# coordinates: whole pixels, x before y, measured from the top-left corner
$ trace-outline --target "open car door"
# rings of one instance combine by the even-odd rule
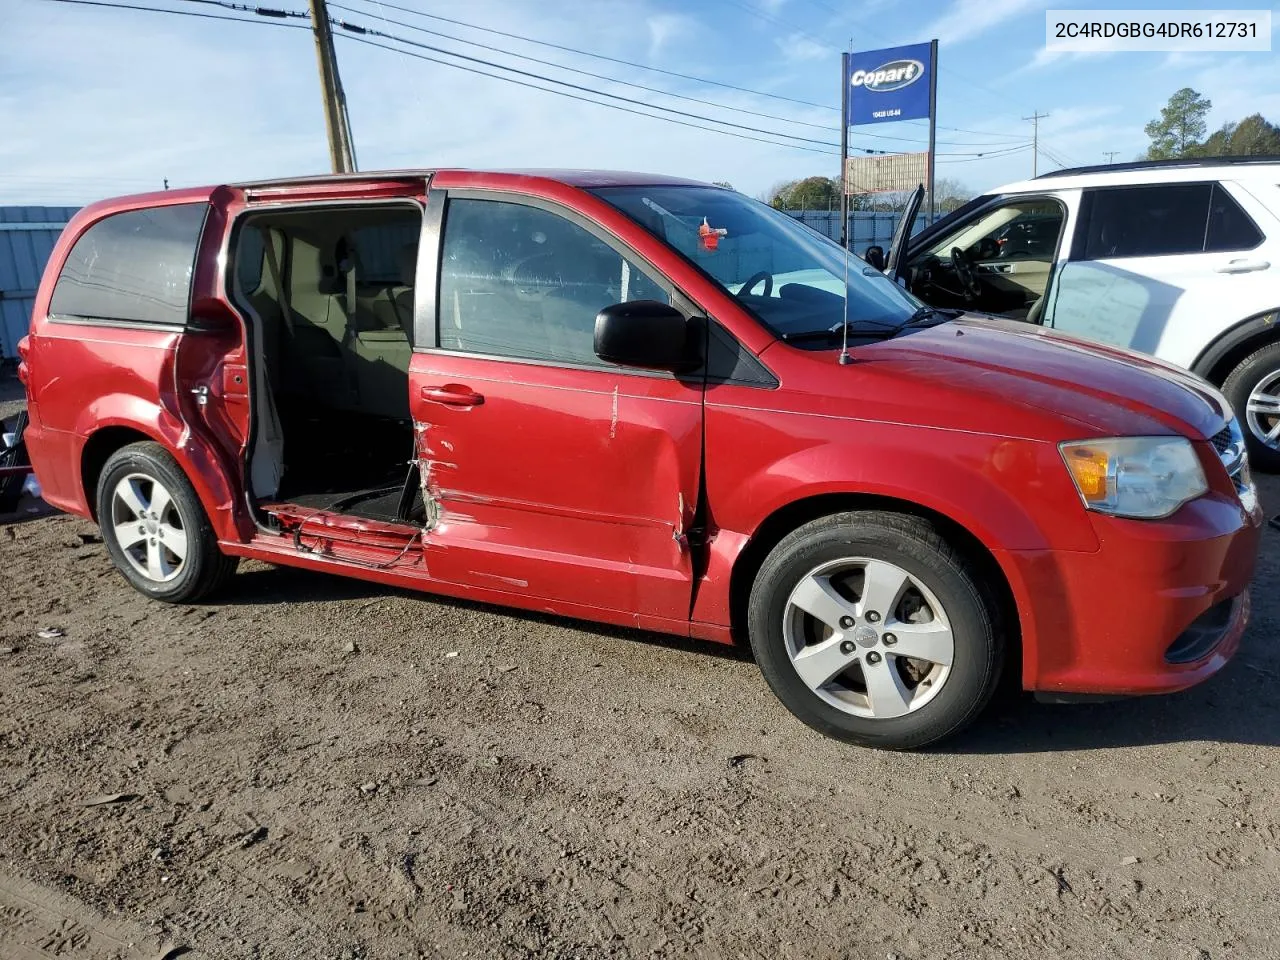
[[[925,194],[924,185],[918,185],[907,202],[896,228],[884,270],[887,276],[895,282],[899,281],[902,269],[905,265],[908,241]]]

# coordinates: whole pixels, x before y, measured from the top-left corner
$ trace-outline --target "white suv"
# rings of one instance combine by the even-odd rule
[[[1220,387],[1242,419],[1252,460],[1261,468],[1280,471],[1280,157],[1132,163],[1061,171],[997,189],[973,200],[903,243],[897,237],[887,262],[877,247],[866,251],[867,261],[884,269],[932,307],[956,307],[1039,323],[1070,334],[1146,353],[1190,369]],[[916,209],[909,205],[898,232],[915,219]]]

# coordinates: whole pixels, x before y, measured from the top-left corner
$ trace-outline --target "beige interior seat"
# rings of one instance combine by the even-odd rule
[[[413,285],[415,280],[417,245],[410,244],[399,250],[398,261],[400,284],[383,288],[372,301],[372,321],[367,328],[362,325],[355,337],[355,349],[359,361],[358,372],[362,408],[379,415],[397,418],[408,418],[408,371],[412,353],[413,319]]]

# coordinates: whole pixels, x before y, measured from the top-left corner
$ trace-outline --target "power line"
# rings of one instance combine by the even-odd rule
[[[247,23],[306,30],[311,29],[303,24],[286,23],[281,19],[258,19],[184,10],[180,10],[102,0],[47,0],[47,2],[54,2],[97,7],[169,14],[232,22]],[[279,11],[266,8],[252,8],[251,12],[261,17],[282,18],[307,18],[307,14],[294,11]]]
[[[683,100],[758,117],[830,131],[831,123],[819,124],[702,99],[616,78],[610,75],[597,73],[520,53],[504,48],[467,39],[385,16],[381,14],[352,7],[332,1],[329,6],[354,13],[374,17],[386,23],[435,36],[550,67],[609,82]],[[376,6],[383,6],[376,0],[368,0]]]
[[[379,37],[416,48],[505,71],[521,76],[583,92],[688,118],[801,142],[835,147],[839,145],[829,141],[773,130],[763,129],[660,105],[562,80],[429,44],[341,20],[333,20],[334,25],[347,32],[367,36]]]
[[[997,159],[1017,155],[1032,149],[1031,144],[1029,143],[1008,150],[990,153],[973,157],[949,158],[941,159],[936,162],[941,164],[950,163],[973,162],[984,159]]]
[[[384,0],[373,0],[380,6],[422,17],[524,42],[690,81],[710,85],[767,98],[838,112],[838,107],[766,92],[699,77],[593,52],[549,41],[536,39],[435,14],[425,12]]]
[[[746,140],[828,155],[838,155],[838,150],[828,150],[756,137],[663,116],[658,116],[613,103],[603,102],[560,90],[545,87],[512,78],[486,72],[475,68],[389,45],[366,37],[344,32],[336,35],[344,39],[376,47],[406,56],[435,63],[456,69],[579,101],[649,118]]]
[[[306,19],[308,15],[304,12],[287,11],[231,2],[227,0],[182,0],[185,2],[215,6],[239,12],[253,13],[262,16],[288,18],[293,17]]]
[[[661,105],[562,80],[429,44],[341,20],[335,20],[334,25],[349,34],[351,39],[362,37],[377,37],[415,48],[481,65],[576,91],[694,120],[721,125],[735,129],[805,144],[814,144],[827,147],[838,147],[837,143],[775,130],[751,126]],[[981,156],[981,153],[949,153],[945,156]],[[448,66],[459,66],[448,61],[436,61]],[[858,148],[867,153],[886,152]],[[393,47],[387,47],[398,52],[408,53]]]
[[[340,20],[334,20],[332,24],[340,29],[339,36],[403,55],[580,101],[654,119],[770,145],[834,155],[837,144],[778,131],[748,126],[638,100],[503,65]],[[105,0],[50,0],[54,2],[190,16],[245,23],[253,23],[307,29],[305,25],[284,23],[277,19],[254,19],[216,14],[206,14]],[[370,36],[377,37],[569,89],[558,90],[504,76],[371,40]],[[971,153],[939,154],[945,156],[978,158],[1002,155],[1002,150]],[[683,120],[632,109],[622,103],[689,119]],[[568,92],[569,90],[621,102],[609,103]],[[221,0],[208,0],[212,5],[223,6]],[[720,125],[710,127],[690,120]],[[276,17],[281,11],[260,15]],[[286,11],[290,15],[302,17],[307,15]],[[860,148],[867,153],[886,152]]]
[[[517,52],[506,48],[483,43],[385,16],[380,13],[355,8],[342,3],[331,2],[332,7],[354,13],[372,16],[386,23],[497,53],[608,82],[660,95],[742,114],[829,131],[831,124],[820,124],[703,99],[617,78],[611,75],[598,73]],[[1002,143],[953,143],[942,141],[948,145],[963,146],[1002,146]],[[874,134],[862,134],[869,137],[917,142],[911,138],[898,138]],[[376,6],[383,6],[376,0],[366,0]]]
[[[669,70],[548,41],[533,38],[419,10],[387,0],[359,0],[369,5],[396,10],[416,16],[518,41],[677,78],[770,99],[812,107],[838,113],[838,107],[827,104],[790,97]],[[485,45],[386,18],[382,14],[333,3],[332,5],[349,11],[377,17],[403,26],[481,47]],[[1019,140],[1019,135],[1002,132],[976,130],[942,125],[937,125],[939,129],[976,135]],[[922,139],[867,133],[860,134],[869,138],[921,143],[926,142]],[[509,51],[492,48],[500,52],[576,72],[583,72],[563,64],[552,64]],[[954,146],[982,146],[987,144],[953,142]],[[725,108],[751,113],[745,109],[718,105]],[[613,82],[637,86],[614,78],[609,78]],[[666,95],[689,99],[666,91],[659,91]],[[783,119],[767,114],[757,114],[774,119]],[[805,123],[797,120],[786,120],[793,123]]]

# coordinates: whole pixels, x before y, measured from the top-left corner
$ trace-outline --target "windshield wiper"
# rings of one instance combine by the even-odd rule
[[[922,305],[906,319],[893,328],[892,334],[895,334],[909,327],[926,325],[925,321],[934,321],[930,326],[949,321],[961,316],[964,311],[944,308],[937,308],[926,305]]]
[[[838,340],[843,337],[844,327],[844,322],[834,324],[831,328],[815,330],[784,333],[780,333],[780,338],[786,342],[802,342],[823,339],[833,339]],[[890,335],[899,329],[901,325],[883,324],[872,321],[855,321],[850,324],[850,334],[858,337]],[[861,330],[855,324],[871,324],[870,329],[864,326]]]
[[[780,334],[781,339],[786,342],[803,342],[824,339],[837,339],[841,337],[843,330],[843,324],[838,324],[829,329],[822,329],[807,331],[784,333]]]

